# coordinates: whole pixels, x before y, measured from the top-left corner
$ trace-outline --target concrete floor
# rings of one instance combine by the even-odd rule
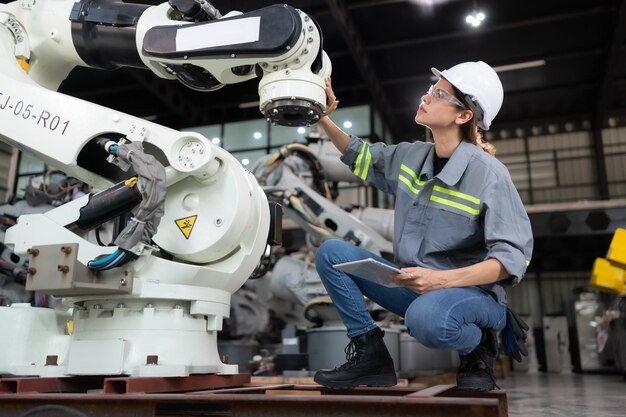
[[[513,373],[505,379],[498,378],[498,385],[508,393],[509,417],[626,417],[626,381],[618,374],[553,374],[541,373],[537,374]]]

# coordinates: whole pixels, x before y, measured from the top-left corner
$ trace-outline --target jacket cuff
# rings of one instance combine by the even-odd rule
[[[520,282],[526,270],[526,261],[522,252],[505,243],[497,243],[489,248],[489,252],[486,258],[487,259],[493,258],[499,261],[510,275],[510,277],[501,281],[501,284],[508,286],[515,286]]]
[[[360,151],[362,144],[362,140],[358,137],[350,134],[350,140],[343,154],[339,159],[344,163],[350,166],[354,164],[357,158]]]

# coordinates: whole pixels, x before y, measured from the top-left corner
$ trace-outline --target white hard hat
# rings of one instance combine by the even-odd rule
[[[503,88],[500,80],[497,74],[493,68],[484,62],[480,61],[476,62],[465,62],[454,66],[444,71],[440,71],[435,68],[430,68],[434,75],[440,78],[444,78],[463,94],[471,109],[474,113],[479,127],[484,130],[489,130],[491,123],[501,108],[503,101]]]

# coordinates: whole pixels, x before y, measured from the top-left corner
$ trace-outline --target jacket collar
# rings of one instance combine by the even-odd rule
[[[436,177],[446,184],[450,186],[457,184],[468,166],[473,154],[477,151],[477,146],[463,139],[454,151],[449,160],[441,171]],[[430,179],[433,175],[433,168],[435,147],[433,146],[430,150],[428,155],[422,167],[420,174],[420,179]]]

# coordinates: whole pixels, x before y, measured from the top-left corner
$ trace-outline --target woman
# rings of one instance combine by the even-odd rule
[[[329,78],[326,82],[329,110],[319,122],[342,155],[342,161],[367,183],[395,196],[394,257],[402,272],[389,278],[400,287],[386,287],[332,268],[335,264],[369,258],[387,262],[369,252],[339,240],[326,241],[317,251],[315,266],[348,331],[347,362],[338,368],[316,372],[315,381],[322,385],[335,388],[346,388],[360,385],[389,386],[397,384],[393,362],[382,340],[383,333],[369,316],[364,296],[404,319],[409,334],[427,347],[457,350],[462,362],[457,373],[457,384],[460,389],[491,390],[495,387],[492,365],[496,350],[495,332],[503,329],[507,321],[506,288],[519,283],[531,258],[532,238],[530,222],[507,170],[494,156],[496,148],[482,141],[479,128],[487,131],[503,103],[503,88],[496,72],[484,62],[464,62],[444,71],[432,70],[439,79],[422,98],[414,121],[432,130],[434,144],[419,142],[386,146],[381,143],[369,144],[340,130],[328,116],[338,105]]]

